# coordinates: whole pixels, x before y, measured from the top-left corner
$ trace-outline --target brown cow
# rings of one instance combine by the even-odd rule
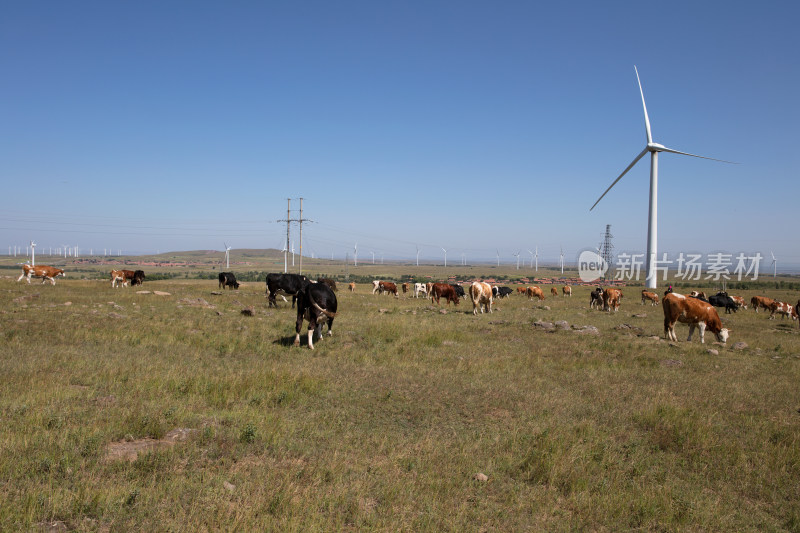
[[[608,288],[603,291],[603,309],[606,311],[611,311],[612,309],[616,312],[619,308],[620,302],[623,296],[621,289]]]
[[[22,275],[18,278],[17,283],[27,276],[27,281],[29,285],[31,281],[31,277],[42,277],[42,283],[44,283],[48,280],[55,286],[55,278],[58,276],[65,276],[63,269],[59,269],[51,266],[42,265],[36,266],[25,264],[22,267],[23,271]]]
[[[318,283],[323,283],[327,285],[334,292],[338,291],[337,290],[336,281],[331,278],[318,277],[317,282]]]
[[[568,285],[566,285],[562,287],[562,292],[564,296],[572,296],[572,291],[570,286]]]
[[[774,301],[773,299],[767,297],[757,296],[753,296],[751,299],[751,305],[757,314],[760,307],[766,310],[770,310],[770,307]]]
[[[409,282],[408,284],[407,282],[402,284],[402,291],[405,295],[409,290]]]
[[[664,332],[667,339],[677,342],[677,337],[674,328],[676,322],[689,323],[689,335],[687,341],[691,341],[695,327],[699,327],[701,343],[704,343],[704,333],[707,327],[715,335],[718,341],[725,343],[729,335],[728,329],[724,328],[715,308],[710,304],[696,298],[690,298],[674,292],[664,296],[662,303],[664,314]]]
[[[116,284],[118,281],[121,282],[122,287],[125,287],[129,281],[134,279],[135,272],[131,270],[111,270],[111,277],[112,287],[116,288]]]
[[[350,282],[348,287],[350,292],[354,292],[356,288],[356,284],[354,282]]]
[[[551,294],[553,297],[557,297],[559,294],[558,289],[555,287],[551,287]]]
[[[543,291],[537,286],[535,286],[526,288],[526,294],[529,300],[533,298],[533,297],[537,297],[540,301],[545,299]]]
[[[491,308],[493,300],[492,293],[492,288],[488,283],[476,281],[470,286],[469,292],[473,305],[473,314],[477,316],[479,308],[482,315],[485,311],[492,314],[492,308]]]
[[[437,306],[441,297],[445,297],[448,305],[452,301],[455,305],[459,305],[459,298],[455,291],[454,287],[448,284],[440,283],[433,283],[430,293],[432,303],[436,302]]]
[[[517,290],[518,293],[522,295],[525,295],[526,293],[526,287],[518,287]]]
[[[381,281],[379,287],[380,285],[380,292],[384,294],[384,292],[398,296],[396,284],[391,282]]]
[[[649,292],[643,289],[642,292],[642,306],[647,302],[645,301],[650,301],[653,306],[658,305],[659,303],[659,296],[655,293]]]

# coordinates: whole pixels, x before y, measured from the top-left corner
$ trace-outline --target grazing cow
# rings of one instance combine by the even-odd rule
[[[374,280],[372,281],[373,287],[372,294],[376,294],[375,293],[380,291],[381,289],[380,284],[381,286],[381,281],[379,280]]]
[[[432,292],[433,287],[434,283],[430,282],[429,282],[427,283],[426,284],[426,291],[429,296]]]
[[[794,307],[787,303],[778,301],[774,301],[770,306],[770,314],[769,319],[774,319],[775,312],[776,313],[780,314],[782,319],[788,316],[793,319],[797,319],[797,315]]]
[[[382,294],[385,292],[390,294],[394,294],[394,296],[398,296],[396,284],[391,282],[382,281],[379,286],[380,288],[380,293]]]
[[[739,296],[730,296],[734,301],[737,305],[737,306],[742,308],[746,310],[747,308],[746,302],[744,298]]]
[[[317,280],[317,283],[323,283],[327,285],[333,292],[337,292],[337,288],[335,280],[328,278],[319,277]]]
[[[562,292],[564,296],[572,296],[572,293],[571,286],[566,285],[562,287]]]
[[[704,292],[692,291],[691,291],[689,295],[689,296],[700,299],[706,302],[708,302],[708,298],[706,294]]]
[[[558,289],[555,287],[551,287],[551,294],[553,297],[557,297],[559,294]]]
[[[726,344],[729,334],[728,329],[724,328],[715,308],[709,303],[704,302],[696,298],[691,298],[674,292],[664,296],[662,304],[664,315],[664,332],[667,339],[677,342],[677,337],[674,328],[676,322],[681,322],[689,325],[689,335],[687,340],[691,341],[695,327],[699,327],[701,343],[704,343],[704,333],[707,327],[715,335],[718,341]]]
[[[454,289],[456,293],[459,298],[465,298],[466,294],[464,289],[461,285],[457,284],[450,284]]]
[[[659,296],[655,293],[649,292],[643,289],[642,292],[642,305],[644,305],[646,301],[650,301],[652,306],[659,305]]]
[[[409,283],[406,282],[402,284],[402,290],[403,294],[404,294],[408,293],[409,289]]]
[[[328,326],[328,336],[332,335],[332,325],[337,312],[338,305],[335,293],[326,283],[306,283],[303,288],[296,293],[297,303],[296,335],[294,345],[299,347],[300,341],[300,333],[304,319],[308,319],[308,347],[314,350],[313,338],[316,333],[321,339],[323,325],[326,321]]]
[[[354,292],[356,287],[356,285],[354,282],[350,282],[348,287],[350,292]]]
[[[716,295],[712,295],[708,300],[710,304],[716,307],[724,307],[727,315],[731,313],[731,311],[736,312],[737,308],[737,304],[733,299],[729,297],[727,293],[720,291]]]
[[[606,311],[610,311],[613,309],[614,312],[618,311],[620,301],[623,297],[622,290],[612,288],[608,288],[603,291],[603,309]]]
[[[17,283],[27,276],[27,282],[30,284],[31,277],[41,277],[43,285],[48,280],[55,286],[55,278],[59,276],[65,276],[64,271],[65,270],[45,265],[33,266],[25,264],[22,267],[23,271],[22,275],[18,278]]]
[[[753,296],[751,299],[751,305],[757,314],[760,307],[766,310],[770,310],[771,305],[775,301],[772,299],[767,297],[757,296]]]
[[[134,273],[133,277],[131,281],[131,286],[142,285],[145,278],[145,274],[143,270],[135,270]]]
[[[800,300],[798,300],[797,304],[796,304],[794,309],[795,311],[795,315],[799,317],[800,317]],[[800,318],[798,321],[798,322],[800,326]]]
[[[455,305],[459,305],[459,299],[454,288],[450,285],[442,283],[434,283],[431,289],[430,294],[432,303],[435,301],[438,306],[441,297],[445,298],[448,305],[452,301]]]
[[[236,279],[234,273],[230,272],[220,272],[218,275],[219,288],[225,289],[227,287],[234,289],[238,289],[240,285]]]
[[[493,298],[501,299],[513,294],[513,290],[507,286],[500,287],[492,286],[492,294]]]
[[[601,287],[597,287],[595,290],[590,293],[590,309],[594,309],[596,305],[600,309],[602,305],[603,294],[603,290]]]
[[[536,296],[540,301],[545,299],[543,291],[537,286],[536,286],[526,288],[526,294],[529,300]]]
[[[294,308],[297,298],[297,294],[305,288],[305,286],[312,282],[305,276],[297,274],[281,273],[269,273],[266,278],[266,282],[268,298],[268,307],[277,307],[276,296],[279,292],[283,294],[292,296],[292,308]]]
[[[478,313],[479,308],[482,315],[485,311],[489,313],[493,313],[491,308],[493,299],[492,294],[492,288],[488,283],[475,281],[470,287],[470,294],[473,305],[473,313],[476,317]]]
[[[524,296],[526,293],[526,287],[517,287],[517,293],[518,293]]]
[[[414,286],[414,297],[417,298],[419,297],[420,293],[424,293],[427,298],[428,292],[426,284],[422,283],[415,283]]]
[[[116,284],[119,280],[123,288],[128,284],[129,280],[132,280],[134,276],[134,271],[130,270],[112,270],[111,275],[112,287],[116,288]]]

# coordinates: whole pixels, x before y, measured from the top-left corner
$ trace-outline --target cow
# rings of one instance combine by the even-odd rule
[[[623,296],[621,289],[608,288],[603,291],[603,309],[606,311],[610,311],[613,309],[614,312],[618,311],[619,305],[621,300]]]
[[[403,294],[404,294],[408,293],[409,289],[409,284],[410,283],[406,282],[402,284],[402,290]]]
[[[757,314],[760,307],[766,310],[770,310],[770,305],[775,301],[772,299],[767,297],[757,296],[753,296],[751,299],[751,305]]]
[[[523,297],[526,293],[526,287],[522,286],[524,287],[517,287],[517,293],[523,295]]]
[[[797,319],[797,315],[794,308],[789,304],[784,302],[777,301],[773,301],[769,308],[770,310],[770,314],[769,319],[774,319],[775,312],[776,313],[780,314],[782,319],[788,316],[793,319]]]
[[[434,283],[430,292],[431,301],[433,304],[435,299],[436,304],[439,305],[439,301],[441,297],[445,298],[448,305],[452,301],[455,305],[459,305],[459,299],[454,288],[450,285],[442,283]]]
[[[429,296],[432,292],[433,287],[434,283],[430,282],[425,283],[427,295],[428,294]]]
[[[382,294],[385,292],[390,294],[394,294],[394,296],[398,296],[396,284],[391,282],[382,281],[380,284],[380,293]]]
[[[356,286],[357,285],[353,282],[350,282],[348,286],[350,292],[355,292]]]
[[[562,292],[564,296],[572,296],[572,292],[571,287],[572,286],[566,285],[562,287]]]
[[[133,277],[131,281],[131,286],[142,285],[145,278],[145,274],[143,270],[135,270],[134,273]]]
[[[529,300],[536,296],[540,301],[546,299],[543,292],[537,285],[532,287],[527,287],[526,294]]]
[[[700,342],[704,344],[704,333],[707,327],[714,334],[719,342],[726,343],[729,335],[728,329],[724,328],[715,308],[709,303],[704,302],[696,298],[691,298],[674,292],[664,296],[662,303],[664,314],[664,332],[667,339],[677,342],[677,337],[674,328],[676,322],[681,322],[689,325],[689,335],[687,341],[691,341],[696,326],[700,328]]]
[[[492,294],[493,298],[501,299],[513,294],[513,290],[511,288],[504,286],[500,287],[492,286]]]
[[[642,292],[642,306],[647,302],[645,301],[650,301],[651,305],[655,306],[659,304],[659,296],[655,293],[649,292],[643,289]]]
[[[332,325],[337,313],[338,304],[335,293],[326,283],[307,283],[295,294],[297,302],[296,336],[294,342],[295,347],[300,345],[300,333],[304,319],[308,319],[308,347],[314,350],[313,338],[316,333],[321,339],[323,325],[327,321],[328,329],[328,335],[332,336]]]
[[[708,298],[706,294],[704,292],[700,291],[701,292],[695,291],[691,291],[689,295],[689,296],[700,299],[706,302],[708,302]]]
[[[415,283],[414,286],[414,297],[417,298],[419,297],[420,293],[424,293],[427,298],[428,292],[426,285],[427,284],[421,283]]]
[[[491,308],[493,300],[492,293],[492,288],[488,283],[476,281],[470,285],[470,295],[473,305],[473,314],[477,317],[479,308],[482,315],[485,311],[489,313],[493,313]]]
[[[590,293],[590,310],[596,307],[601,308],[603,295],[603,290],[601,287],[597,287],[595,290]]]
[[[121,282],[122,287],[124,287],[128,284],[129,280],[132,280],[134,276],[134,271],[130,270],[112,270],[110,274],[111,277],[112,287],[116,288],[117,281]]]
[[[220,272],[218,275],[219,288],[225,289],[227,287],[233,289],[238,289],[240,285],[236,279],[234,273],[230,272]]]
[[[381,282],[380,280],[374,280],[372,281],[373,287],[372,294],[376,294],[375,293],[380,291],[381,290],[380,286]]]
[[[318,277],[317,282],[318,283],[323,283],[327,285],[334,292],[338,291],[337,290],[336,281],[330,278]]]
[[[22,275],[18,278],[17,283],[27,276],[27,282],[30,284],[31,277],[41,277],[43,285],[48,280],[55,286],[55,278],[59,276],[65,276],[63,269],[59,269],[51,266],[42,265],[36,266],[25,264],[22,267],[23,271]]]
[[[737,308],[737,304],[733,299],[728,296],[727,292],[720,291],[715,295],[709,296],[708,302],[712,305],[716,307],[724,307],[727,315],[731,313],[731,311],[736,312]]]
[[[730,296],[734,301],[737,305],[737,306],[742,308],[746,310],[747,306],[746,302],[744,298],[739,296]]]
[[[557,297],[559,294],[559,292],[557,288],[555,287],[551,287],[551,294],[553,297]]]
[[[794,309],[795,311],[795,315],[799,317],[800,317],[800,300],[798,300],[797,304],[796,304]],[[798,321],[798,322],[800,326],[800,318]]]
[[[297,298],[297,294],[305,288],[305,286],[312,282],[305,276],[297,274],[281,273],[269,273],[266,279],[266,283],[268,298],[268,307],[277,307],[276,296],[278,292],[292,296],[292,308],[294,308]]]
[[[456,293],[456,295],[460,298],[465,298],[466,294],[464,289],[461,285],[457,284],[450,284],[454,289]]]

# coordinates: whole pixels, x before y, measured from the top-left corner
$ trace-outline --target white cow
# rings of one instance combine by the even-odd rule
[[[418,298],[421,293],[424,294],[424,297],[427,297],[428,293],[427,289],[426,284],[422,283],[415,283],[414,288],[414,298]]]

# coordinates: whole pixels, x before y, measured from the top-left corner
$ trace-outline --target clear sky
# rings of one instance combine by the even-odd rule
[[[304,197],[304,253],[341,258],[358,244],[360,260],[407,258],[441,258],[446,247],[449,261],[495,259],[510,262],[538,246],[540,261],[555,261],[562,246],[568,263],[598,243],[610,223],[617,251],[645,252],[650,158],[645,158],[590,212],[591,205],[645,146],[644,120],[634,65],[639,69],[655,141],[677,150],[739,162],[736,166],[666,153],[659,157],[659,251],[775,253],[782,265],[799,264],[796,157],[800,70],[797,2],[616,2],[395,2],[314,0],[299,2],[9,2],[0,15],[0,163],[3,205],[0,211],[0,254],[35,239],[39,251],[67,244],[96,252],[105,248],[131,253],[194,249],[281,248],[285,241],[286,199]]]

